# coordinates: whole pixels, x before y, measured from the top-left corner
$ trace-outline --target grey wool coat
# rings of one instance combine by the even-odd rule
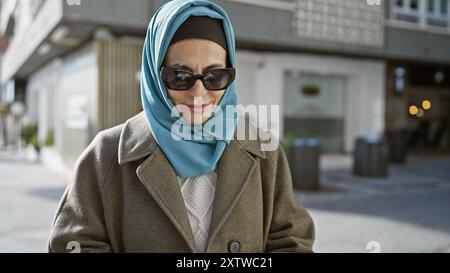
[[[76,164],[73,178],[66,189],[58,207],[52,227],[48,244],[48,252],[69,252],[75,241],[81,252],[196,252],[195,245],[186,209],[175,171],[153,138],[144,113],[141,112],[124,123],[99,133],[82,154]],[[209,236],[206,245],[206,252],[311,252],[314,239],[314,224],[309,214],[296,200],[293,194],[291,176],[285,154],[280,146],[273,151],[261,151],[261,140],[240,140],[233,138],[222,154],[216,170],[218,176]],[[240,121],[252,126],[245,117]]]

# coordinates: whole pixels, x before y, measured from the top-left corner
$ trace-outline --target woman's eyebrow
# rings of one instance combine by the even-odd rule
[[[184,64],[176,63],[174,64],[173,64],[170,66],[175,67],[182,68],[188,70],[192,72],[194,70],[189,66]],[[224,67],[224,65],[219,63],[217,63],[209,65],[202,70],[205,71],[206,71],[212,68],[220,68]]]

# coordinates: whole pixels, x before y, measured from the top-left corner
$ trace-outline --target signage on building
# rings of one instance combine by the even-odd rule
[[[320,91],[320,87],[319,87],[315,85],[303,85],[301,88],[300,94],[302,95],[309,96],[315,96],[319,95]]]

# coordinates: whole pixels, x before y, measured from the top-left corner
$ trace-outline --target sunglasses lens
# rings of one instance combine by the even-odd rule
[[[210,90],[221,90],[226,88],[234,79],[234,73],[233,75],[234,70],[222,69],[216,69],[208,72],[205,76],[203,80],[205,87],[206,88]]]
[[[197,77],[187,71],[180,69],[168,67],[164,67],[162,71],[162,78],[164,82],[169,89],[183,91],[190,89],[195,83],[197,79]],[[207,72],[204,76],[202,81],[206,89],[211,90],[222,90],[226,88],[233,82],[235,75],[235,69],[215,69]]]
[[[167,85],[168,89],[179,90],[186,90],[192,87],[193,83],[195,82],[195,78],[189,73],[186,71],[169,68],[163,70],[163,79]]]

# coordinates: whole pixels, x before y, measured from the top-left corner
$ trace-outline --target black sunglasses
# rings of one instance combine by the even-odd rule
[[[235,68],[224,68],[212,69],[203,74],[194,74],[189,71],[180,68],[165,66],[161,67],[161,76],[164,83],[166,84],[167,88],[178,91],[185,91],[191,88],[195,83],[197,79],[201,80],[205,88],[212,91],[216,91],[226,89],[234,81],[235,77]]]

